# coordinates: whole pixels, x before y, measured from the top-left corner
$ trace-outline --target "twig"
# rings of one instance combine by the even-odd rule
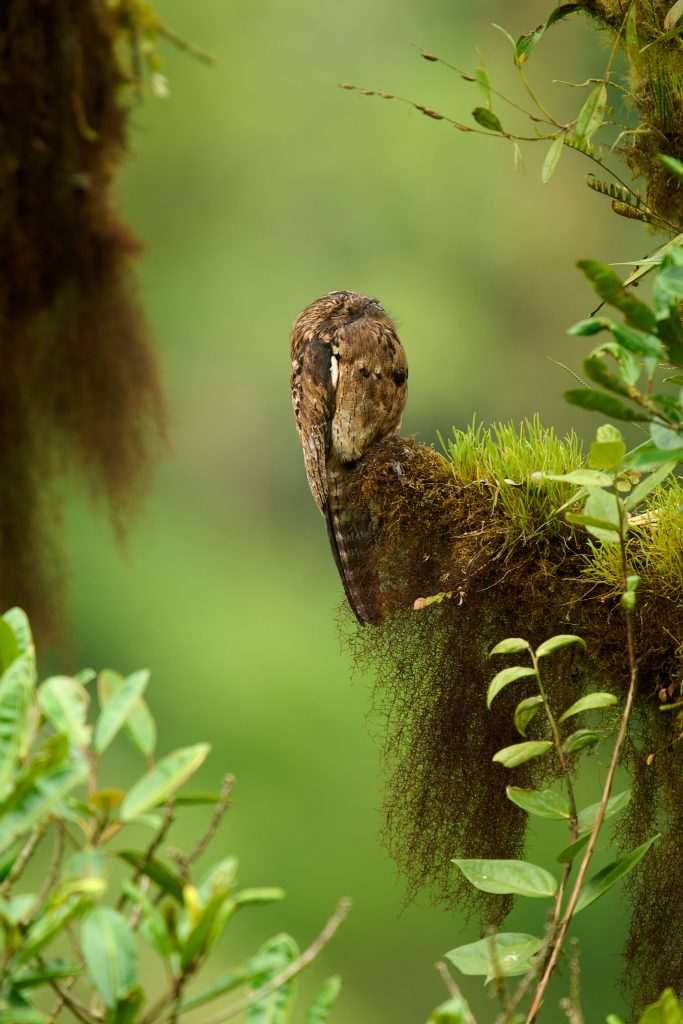
[[[230,800],[235,782],[234,775],[228,774],[224,777],[220,792],[219,800],[208,828],[198,841],[186,861],[188,867],[195,863],[202,855],[215,835],[230,804]]]
[[[64,837],[62,832],[57,829],[55,837],[55,844],[51,861],[46,878],[31,908],[31,912],[22,919],[22,925],[27,926],[34,917],[37,912],[41,909],[56,882],[59,875],[64,848]]]
[[[460,989],[455,980],[452,976],[446,964],[442,961],[438,961],[435,965],[437,970],[442,978],[451,998],[460,1001],[462,1018],[466,1024],[477,1024],[477,1021],[464,998]]]
[[[8,894],[12,886],[22,874],[39,843],[43,837],[50,823],[50,819],[48,818],[35,826],[8,874],[0,887],[0,893],[4,896]]]
[[[164,818],[156,834],[152,839],[143,856],[136,868],[132,876],[132,882],[135,884],[144,873],[151,860],[164,839],[175,819],[175,806],[172,799],[166,806]],[[121,910],[128,900],[128,896],[123,892],[117,904],[117,910]]]
[[[334,913],[319,935],[301,955],[278,975],[243,999],[224,1010],[205,1020],[203,1024],[219,1024],[244,1012],[251,1006],[265,998],[303,970],[315,959],[323,948],[333,937],[350,910],[351,901],[346,898],[340,901]]]
[[[76,1018],[84,1024],[100,1024],[102,1018],[92,1013],[85,1004],[68,993],[65,987],[61,986],[55,979],[49,979],[50,986],[55,991],[59,998],[58,1002],[50,1014],[50,1019],[54,1020],[61,1010],[62,1006],[66,1006]],[[44,961],[39,957],[38,962],[44,965]]]

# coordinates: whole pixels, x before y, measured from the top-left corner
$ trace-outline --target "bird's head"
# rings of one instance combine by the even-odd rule
[[[371,320],[386,319],[385,309],[376,298],[366,296],[350,291],[334,291],[317,299],[302,311],[293,326],[293,334],[306,335],[333,332],[351,323],[366,318]]]

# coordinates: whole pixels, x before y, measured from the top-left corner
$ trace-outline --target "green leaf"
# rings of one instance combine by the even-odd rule
[[[494,132],[503,133],[503,128],[499,119],[495,113],[486,107],[479,106],[472,109],[472,115],[474,119],[481,127]]]
[[[296,989],[296,979],[292,978],[279,988],[250,1007],[245,1014],[249,1024],[283,1024],[290,1019],[293,1008]],[[277,957],[275,966],[252,978],[250,983],[252,990],[256,991],[297,959],[299,952],[297,944],[292,937],[286,934],[281,934],[270,940],[259,950],[260,954],[271,954]]]
[[[282,958],[275,954],[258,954],[247,962],[246,966],[228,972],[210,986],[182,1000],[178,1008],[182,1012],[187,1012],[211,1001],[228,992],[240,987],[253,978],[270,973],[275,974],[282,965]]]
[[[623,1024],[623,1020],[614,1014],[609,1014],[606,1019],[606,1024]],[[635,11],[635,7],[631,7],[631,12]]]
[[[586,376],[591,380],[608,390],[626,397],[630,397],[629,387],[616,376],[609,372],[605,363],[599,358],[597,354],[593,353],[583,361],[583,369]]]
[[[34,657],[35,648],[28,618],[26,614],[21,608],[13,607],[6,612],[2,617],[9,625],[13,632],[17,642],[19,649],[22,654],[28,654]]]
[[[16,955],[18,962],[24,962],[30,960],[62,932],[71,921],[87,912],[92,904],[92,898],[87,894],[80,893],[72,896],[57,905],[50,906],[31,924],[19,951]]]
[[[676,462],[672,460],[661,465],[635,487],[624,500],[624,506],[627,511],[631,511],[641,504],[644,500],[676,467]],[[683,457],[683,448],[681,451]]]
[[[599,411],[612,418],[634,422],[641,422],[649,420],[647,415],[631,408],[609,395],[586,388],[573,388],[564,391],[564,398],[568,403],[590,411]]]
[[[454,863],[473,886],[481,891],[497,894],[512,894],[535,898],[546,898],[555,895],[558,885],[557,880],[547,871],[541,867],[525,861],[504,859],[454,859]]]
[[[535,671],[532,667],[512,666],[498,672],[489,685],[487,692],[487,707],[490,708],[493,700],[505,687],[519,679],[535,675]]]
[[[499,763],[508,768],[512,768],[524,763],[536,757],[542,756],[550,750],[553,746],[552,741],[528,741],[511,745],[500,750],[493,756],[492,760]]]
[[[608,328],[610,324],[610,320],[604,317],[593,316],[580,321],[568,328],[567,333],[573,336],[593,336]]]
[[[577,714],[587,711],[613,706],[618,703],[618,699],[614,694],[606,692],[593,692],[579,699],[568,708],[559,718],[560,723]]]
[[[540,791],[507,786],[506,791],[508,799],[531,815],[551,820],[567,820],[571,817],[568,799],[562,794],[551,790]]]
[[[605,114],[607,102],[607,89],[604,82],[596,86],[591,92],[585,102],[578,116],[575,128],[575,136],[578,142],[589,142],[592,137],[602,124]]]
[[[96,847],[86,847],[69,857],[64,866],[63,877],[67,881],[89,878],[102,879],[107,875],[107,863],[104,853]]]
[[[0,801],[5,800],[13,790],[17,780],[16,775],[22,753],[28,745],[27,738],[30,731],[31,713],[34,693],[33,680],[33,663],[24,655],[15,659],[0,680]]]
[[[262,905],[280,901],[284,899],[286,894],[284,889],[277,887],[254,887],[250,888],[246,888],[235,893],[233,899],[236,907],[251,905]]]
[[[472,1019],[472,1015],[468,1005],[462,996],[461,997],[451,998],[442,1003],[433,1011],[428,1020],[427,1024],[471,1024]]]
[[[658,360],[666,358],[666,351],[660,340],[651,334],[637,334],[626,327],[615,323],[610,323],[610,330],[618,344],[630,352],[642,357],[651,357]]]
[[[553,654],[558,650],[574,644],[579,644],[586,648],[586,644],[581,636],[570,634],[559,634],[552,637],[540,644],[535,653],[537,658],[539,658]]]
[[[485,68],[479,67],[474,70],[474,76],[479,85],[480,91],[485,104],[488,106],[490,104],[491,94],[489,78]]]
[[[33,785],[24,792],[12,811],[4,816],[3,825],[0,835],[0,851],[8,848],[18,836],[26,833],[46,816],[58,813],[61,800],[87,778],[87,763],[79,758],[64,764],[59,764],[38,777]]]
[[[605,473],[590,469],[577,469],[564,474],[543,474],[544,479],[567,482],[581,486],[596,486],[598,487],[611,486],[613,482],[613,478]]]
[[[606,808],[604,820],[607,820],[620,812],[628,805],[631,797],[631,790],[627,789],[609,798]],[[601,801],[588,806],[579,812],[578,817],[578,832],[590,831],[595,823]]]
[[[587,844],[590,837],[590,833],[586,833],[562,849],[556,856],[556,861],[560,863],[570,863]]]
[[[13,1006],[4,1008],[0,1011],[1,1015],[2,1024],[47,1024],[48,1018],[42,1013],[36,1009],[27,1005],[28,1006]]]
[[[683,182],[683,162],[675,157],[659,153],[658,158],[660,162],[665,168],[682,182]],[[678,8],[680,4],[680,0],[673,6]]]
[[[515,65],[520,66],[526,62],[535,46],[549,28],[558,21],[584,8],[585,3],[564,3],[554,9],[545,23],[539,26],[530,33],[519,37],[515,45],[514,56]]]
[[[616,469],[620,464],[626,452],[626,444],[622,441],[614,441],[610,442],[592,442],[588,459],[589,466],[594,469]]]
[[[621,500],[613,494],[598,488],[590,488],[584,507],[585,514],[595,520],[607,524],[607,527],[587,525],[588,531],[603,543],[613,543],[618,542],[621,534],[627,532],[627,517]],[[623,520],[619,514],[623,509]]]
[[[115,850],[117,857],[134,867],[138,871],[145,875],[158,886],[164,892],[172,897],[182,906],[183,902],[183,883],[179,876],[170,871],[164,864],[155,858],[148,858],[137,850]]]
[[[587,729],[579,729],[574,732],[564,740],[562,747],[564,754],[572,754],[586,748],[595,746],[599,741],[600,737],[595,731]]]
[[[670,452],[679,449],[683,440],[683,432],[679,430],[675,430],[657,422],[651,422],[649,428],[651,438],[658,449]]]
[[[520,734],[526,738],[526,730],[530,722],[543,704],[543,697],[539,694],[526,698],[519,702],[514,713],[514,724]]]
[[[12,987],[17,990],[28,988],[38,987],[50,981],[79,976],[84,972],[78,961],[71,959],[60,958],[49,961],[43,961],[40,965],[31,967],[25,970],[16,972],[12,978]]]
[[[620,538],[620,534],[613,524],[606,520],[598,519],[592,516],[567,512],[565,515],[567,522],[576,525],[585,526],[590,532],[599,537],[605,543],[618,543]]]
[[[43,716],[52,724],[56,731],[64,733],[72,745],[79,748],[89,746],[92,730],[86,723],[86,718],[89,701],[89,695],[83,686],[69,676],[53,676],[44,681],[38,690],[39,703]]]
[[[153,755],[156,742],[156,728],[154,720],[144,699],[140,695],[134,702],[127,714],[124,726],[124,731],[130,741],[145,757],[149,758]],[[104,706],[124,684],[124,678],[117,673],[109,670],[104,670],[99,674],[97,683],[100,705]]]
[[[639,1019],[638,1024],[683,1024],[683,1013],[680,1002],[671,988],[665,990],[657,1001],[646,1008]]]
[[[4,618],[0,618],[0,674],[4,673],[7,668],[20,656],[20,648],[13,630],[9,624]]]
[[[544,184],[548,182],[552,176],[556,168],[564,146],[563,137],[561,135],[554,139],[549,148],[543,163],[541,175],[541,179]]]
[[[221,793],[203,792],[198,792],[194,793],[187,793],[177,794],[174,799],[175,806],[191,806],[214,805],[218,803],[221,799]]]
[[[97,722],[95,731],[94,748],[96,753],[100,754],[106,749],[127,720],[143,693],[148,683],[150,675],[149,670],[142,670],[132,674],[115,689],[111,697],[104,705]]]
[[[128,821],[163,802],[193,774],[197,771],[206,758],[210,750],[210,744],[201,743],[193,746],[179,749],[159,760],[129,791],[122,805],[120,814],[121,820]]]
[[[135,939],[125,918],[113,908],[99,907],[92,911],[84,918],[81,928],[81,944],[88,973],[107,1008],[113,1009],[121,999],[125,999],[138,982],[138,957]]]
[[[600,871],[584,885],[576,905],[575,914],[584,909],[610,889],[623,877],[633,869],[645,855],[660,835],[656,835],[639,846],[629,853],[621,857]]]
[[[663,383],[668,383],[673,384],[679,386],[683,386],[683,375],[678,374],[664,378]]]
[[[457,947],[445,953],[444,958],[454,965],[464,975],[485,976],[489,979],[499,975],[504,977],[525,974],[530,969],[533,958],[543,945],[542,939],[523,933],[499,933],[489,937]]]
[[[341,977],[333,976],[324,981],[315,995],[306,1015],[305,1024],[323,1024],[327,1021],[341,990]]]
[[[525,640],[521,638],[506,638],[495,645],[489,653],[489,656],[496,654],[516,653],[522,651],[526,651],[531,649],[529,643]]]
[[[623,312],[631,325],[649,333],[654,331],[656,323],[655,315],[648,305],[634,295],[632,291],[625,287],[621,278],[611,267],[598,261],[585,259],[577,261],[577,266],[586,274],[596,292],[602,300]],[[605,318],[598,318],[603,326],[612,327],[611,322]],[[570,329],[570,333],[578,333],[574,329]]]
[[[632,453],[627,456],[628,464],[634,469],[647,472],[656,468],[664,464],[665,465],[675,460],[677,463],[683,460],[683,446],[677,449],[667,451],[656,449],[648,441],[647,445],[641,446]]]

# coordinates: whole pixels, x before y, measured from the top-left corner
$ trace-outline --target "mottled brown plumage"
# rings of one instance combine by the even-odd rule
[[[371,519],[363,510],[351,509],[347,500],[347,475],[362,456],[378,440],[398,431],[406,399],[408,369],[405,354],[394,326],[376,299],[345,291],[331,293],[315,301],[302,312],[293,325],[291,386],[295,416],[311,491],[326,521],[331,547],[349,601],[360,623],[380,623],[383,613],[378,582],[371,563]]]

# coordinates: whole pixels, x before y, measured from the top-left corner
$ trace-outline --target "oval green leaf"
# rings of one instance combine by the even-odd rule
[[[199,768],[206,758],[210,750],[210,745],[205,742],[189,747],[180,749],[164,757],[130,789],[121,807],[120,817],[123,821],[128,821],[163,802]]]
[[[618,698],[613,694],[605,692],[597,692],[586,695],[578,700],[567,709],[560,717],[558,721],[561,723],[573,716],[582,712],[610,707],[618,703]]]
[[[94,746],[96,753],[101,754],[109,745],[126,722],[133,709],[142,695],[148,683],[150,675],[149,670],[141,670],[134,673],[122,682],[113,692],[109,700],[107,700],[99,716],[95,729]]]
[[[603,81],[592,90],[585,102],[578,116],[575,128],[575,136],[578,142],[588,142],[601,125],[604,119],[607,102],[607,87]]]
[[[541,867],[525,861],[502,859],[455,859],[453,862],[473,886],[481,891],[497,894],[512,894],[535,898],[546,898],[554,896],[557,890],[558,884],[554,876]]]
[[[487,130],[495,132],[503,133],[503,127],[498,117],[493,111],[486,107],[479,106],[472,109],[472,115],[474,119],[479,125]]]
[[[541,177],[542,183],[547,183],[553,174],[563,150],[563,137],[560,135],[552,142],[546,155],[542,168]]]
[[[129,740],[145,757],[150,758],[153,754],[156,743],[156,726],[150,711],[143,697],[139,696],[134,702],[127,713],[124,725],[124,732]],[[124,680],[121,675],[110,670],[103,670],[98,677],[98,693],[101,707],[105,705],[124,684]]]
[[[527,973],[530,967],[532,959],[542,946],[542,939],[523,933],[499,933],[489,937],[457,947],[445,953],[444,957],[462,973],[466,975],[493,977],[498,973],[504,976],[513,976]]]
[[[640,412],[627,406],[612,396],[587,388],[573,388],[564,391],[564,398],[569,403],[589,411],[599,411],[612,418],[628,421],[637,421],[644,422],[649,419],[648,415]]]
[[[606,820],[623,810],[629,803],[631,796],[631,790],[628,789],[610,797],[607,804],[604,818]],[[578,817],[578,831],[582,832],[591,830],[595,821],[600,806],[599,802],[588,806],[579,812]]]
[[[550,790],[540,791],[508,786],[506,790],[507,796],[511,801],[531,815],[552,820],[568,820],[570,816],[570,809],[568,799],[563,794]]]
[[[107,907],[99,907],[92,911],[84,918],[81,928],[81,943],[86,966],[89,975],[107,1008],[114,1009],[119,1001],[125,999],[138,982],[138,957],[135,939],[125,918],[114,909]]]
[[[570,634],[559,634],[552,637],[540,644],[535,653],[537,658],[539,658],[550,655],[563,648],[575,644],[580,644],[585,648],[586,644],[581,636]]]
[[[587,882],[581,891],[575,910],[575,914],[584,909],[613,887],[619,880],[632,870],[645,855],[660,835],[656,835],[603,869]]]
[[[535,671],[532,667],[512,666],[498,672],[489,685],[487,692],[487,707],[490,708],[493,700],[503,689],[511,683],[519,679],[531,676],[535,676]]]
[[[492,760],[499,763],[508,768],[513,768],[532,759],[543,755],[549,751],[553,746],[552,741],[527,741],[522,743],[512,745],[501,749],[493,756]]]
[[[64,733],[68,738],[71,744],[79,748],[88,746],[92,732],[91,727],[86,724],[86,718],[89,701],[89,695],[83,686],[70,677],[64,676],[53,676],[44,681],[38,691],[39,704],[44,717],[52,724],[56,731]]]
[[[489,653],[489,655],[515,653],[530,650],[530,646],[528,642],[522,638],[518,638],[514,637],[505,639],[496,644]]]
[[[514,724],[521,736],[526,737],[526,730],[530,722],[543,704],[543,697],[539,694],[524,699],[518,703],[514,713]]]
[[[590,833],[586,833],[565,847],[557,854],[556,859],[559,863],[570,863],[587,844],[590,837]]]
[[[595,746],[598,742],[600,737],[595,731],[587,729],[579,729],[566,738],[562,746],[564,754],[572,754],[586,748]]]

